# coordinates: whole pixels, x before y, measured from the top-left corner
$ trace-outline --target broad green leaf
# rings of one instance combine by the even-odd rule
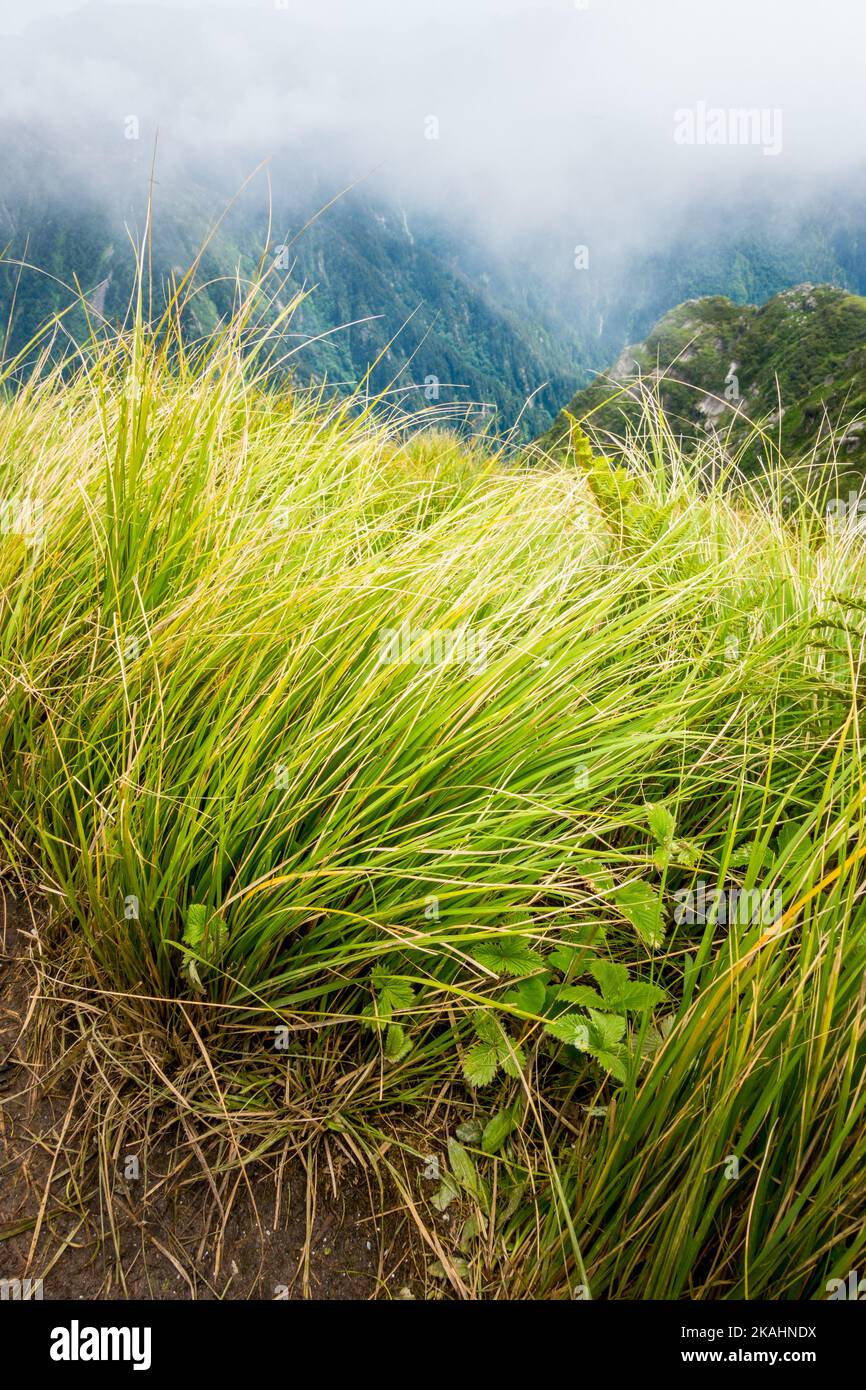
[[[466,1279],[470,1277],[469,1265],[465,1259],[456,1256],[451,1258],[450,1263],[452,1270],[461,1278]],[[445,1280],[449,1277],[447,1272],[440,1260],[434,1260],[427,1265],[427,1273],[433,1278]]]
[[[376,993],[376,1012],[381,1021],[387,1021],[395,1011],[411,1008],[415,999],[414,989],[407,981],[397,976],[389,975],[376,966],[371,973],[371,980]]]
[[[557,1000],[564,1002],[576,1004],[586,1007],[593,1007],[604,1008],[605,1000],[592,987],[583,985],[563,986],[557,992]]]
[[[573,867],[575,871],[589,883],[594,892],[599,896],[604,896],[608,894],[614,889],[615,881],[611,872],[603,866],[599,860],[593,859],[581,859],[574,861]]]
[[[590,1009],[589,1047],[592,1051],[613,1049],[622,1038],[626,1030],[626,1021],[624,1017],[618,1015],[601,1013],[594,1009]]]
[[[525,1055],[523,1050],[520,1046],[512,1044],[500,1057],[500,1063],[505,1074],[515,1079],[521,1078],[525,1065]]]
[[[659,1003],[666,997],[666,992],[659,987],[646,982],[636,981],[628,981],[620,994],[617,1006],[627,1011],[632,1010],[637,1011],[655,1007]]]
[[[440,1186],[431,1199],[432,1204],[440,1211],[444,1211],[459,1195],[459,1188],[452,1175],[445,1173],[442,1178]]]
[[[483,1151],[491,1155],[497,1152],[516,1126],[516,1121],[510,1108],[505,1108],[492,1117],[485,1127],[482,1138],[481,1145]]]
[[[478,1037],[498,1050],[502,1044],[504,1035],[502,1027],[492,1013],[479,1009],[473,1013],[473,1023],[475,1031]]]
[[[623,991],[628,982],[628,971],[625,966],[611,961],[598,959],[591,962],[589,970],[598,983],[607,1005],[613,1007],[618,1006]]]
[[[627,1079],[627,1056],[621,1047],[616,1049],[594,1051],[593,1055],[598,1062],[618,1080],[624,1083]]]
[[[582,973],[589,953],[584,945],[560,944],[549,955],[546,962],[564,975]]]
[[[474,1196],[481,1196],[483,1188],[473,1160],[465,1148],[455,1138],[449,1138],[447,1144],[449,1163],[452,1175],[461,1187]]]
[[[191,949],[196,950],[201,946],[207,921],[207,907],[203,904],[194,903],[187,906],[183,936],[183,940]]]
[[[543,976],[535,976],[524,980],[518,985],[508,990],[502,999],[504,1003],[523,1012],[537,1015],[541,1013],[544,1007],[546,992]]]
[[[675,839],[672,845],[672,858],[674,863],[682,867],[693,867],[700,862],[703,847],[698,842],[684,839]]]
[[[615,903],[623,915],[634,927],[642,941],[650,947],[657,947],[663,944],[664,936],[661,920],[661,905],[656,891],[643,880],[624,885],[615,891]]]

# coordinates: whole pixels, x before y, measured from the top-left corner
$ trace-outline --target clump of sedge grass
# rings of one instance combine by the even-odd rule
[[[612,474],[580,435],[567,459],[520,461],[357,400],[337,404],[267,389],[269,342],[255,286],[214,340],[190,350],[174,330],[175,311],[150,328],[139,307],[128,333],[95,336],[76,373],[43,373],[0,401],[1,492],[13,521],[0,539],[0,831],[9,868],[44,887],[53,906],[41,948],[62,986],[55,1007],[96,1059],[91,1117],[129,1126],[177,1107],[231,1167],[266,1149],[328,1135],[352,1157],[381,1155],[395,1136],[412,1153],[441,1149],[441,1185],[418,1184],[433,1205],[462,1213],[440,1270],[463,1295],[812,1298],[864,1256],[864,801],[859,678],[866,598],[862,544],[854,529],[827,529],[806,496],[783,509],[784,479],[752,487],[683,454],[656,409],[642,438],[620,441],[628,472]],[[783,904],[772,920],[690,921],[675,909],[702,885]]]

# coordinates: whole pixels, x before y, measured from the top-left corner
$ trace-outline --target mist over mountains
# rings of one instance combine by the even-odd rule
[[[770,4],[750,15],[747,46],[735,26],[747,10],[736,0],[722,22],[675,0],[647,12],[636,3],[479,3],[471,8],[390,3],[320,6],[302,0],[215,4],[56,3],[40,0],[25,15],[9,4],[0,8],[2,196],[0,200],[0,302],[7,357],[23,349],[46,316],[67,309],[79,285],[111,321],[125,313],[152,192],[152,268],[158,297],[223,218],[201,262],[189,331],[204,332],[229,311],[237,282],[271,257],[280,281],[278,304],[309,290],[288,329],[284,368],[300,380],[380,391],[408,410],[435,403],[453,421],[533,436],[548,426],[559,407],[680,301],[712,293],[754,304],[803,281],[866,289],[865,212],[857,178],[860,87],[842,81],[856,17],[832,0],[822,21],[821,46],[833,49],[837,78],[832,104],[814,100],[821,83],[806,5]],[[780,112],[772,160],[758,145],[688,145],[677,138],[676,112],[705,109],[710,97],[721,114],[738,102]],[[66,316],[60,344],[84,327],[78,312]]]

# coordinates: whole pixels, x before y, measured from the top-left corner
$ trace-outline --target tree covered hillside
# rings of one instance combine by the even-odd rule
[[[688,301],[663,316],[643,343],[626,348],[612,368],[574,396],[541,442],[556,449],[569,439],[570,415],[598,433],[616,435],[639,424],[647,386],[657,390],[671,424],[686,442],[705,440],[710,431],[724,431],[734,444],[749,437],[752,424],[767,424],[786,457],[826,464],[836,461],[844,475],[860,476],[866,468],[866,299],[834,287],[803,285],[775,296],[763,306],[739,306],[720,296]],[[743,460],[746,471],[758,458]]]

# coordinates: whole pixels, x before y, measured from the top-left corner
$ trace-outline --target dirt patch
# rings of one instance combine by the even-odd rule
[[[40,1062],[28,1053],[28,1031],[37,987],[38,921],[27,904],[7,889],[0,908],[0,1280],[41,1279],[44,1299],[355,1299],[425,1297],[425,1249],[404,1201],[369,1168],[320,1138],[301,1156],[282,1152],[249,1165],[244,1172],[204,1176],[204,1155],[193,1153],[180,1132],[173,1143],[163,1136],[151,1150],[117,1154],[107,1174],[96,1154],[82,1162],[69,1151],[68,1137],[75,1129],[76,1108],[88,1102],[62,1074],[48,1085]]]

